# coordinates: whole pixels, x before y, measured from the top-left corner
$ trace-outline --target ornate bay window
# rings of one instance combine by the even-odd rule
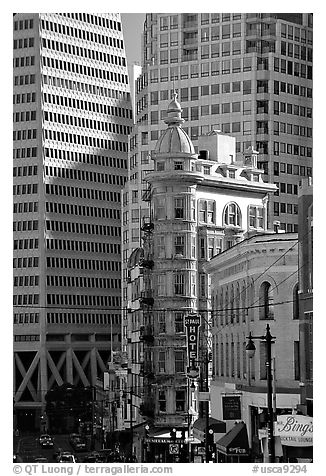
[[[185,198],[181,197],[175,197],[174,202],[174,218],[180,219],[184,219],[185,217]]]
[[[174,278],[173,282],[174,286],[174,295],[185,295],[185,276],[183,272],[178,272],[174,274]]]
[[[183,235],[176,235],[174,238],[174,247],[175,255],[178,255],[185,256],[185,236]]]

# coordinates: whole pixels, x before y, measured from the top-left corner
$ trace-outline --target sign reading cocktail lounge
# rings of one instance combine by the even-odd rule
[[[290,415],[277,415],[277,421],[275,427],[275,436],[279,436],[281,440],[281,444],[287,446],[313,446],[313,418],[308,416],[298,415]]]

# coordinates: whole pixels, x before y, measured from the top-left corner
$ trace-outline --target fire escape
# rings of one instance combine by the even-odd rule
[[[155,400],[152,391],[155,378],[153,356],[153,348],[155,340],[154,333],[154,321],[152,308],[154,304],[154,300],[152,290],[152,272],[154,265],[152,249],[153,249],[153,239],[152,234],[154,229],[154,225],[150,217],[143,217],[141,226],[144,254],[142,259],[138,265],[142,268],[143,280],[143,289],[140,293],[139,303],[143,316],[143,325],[140,326],[139,333],[139,339],[142,345],[142,359],[140,365],[140,375],[143,379],[143,401],[140,407],[140,412],[144,418],[153,418],[155,413]],[[151,191],[149,187],[143,194],[142,200],[150,202],[151,198]]]

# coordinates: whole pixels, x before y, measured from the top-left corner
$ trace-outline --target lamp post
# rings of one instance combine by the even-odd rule
[[[274,430],[274,423],[273,400],[272,377],[271,363],[272,365],[271,348],[271,344],[275,342],[275,337],[272,336],[270,332],[270,327],[267,323],[266,330],[266,334],[263,336],[252,336],[250,331],[248,338],[249,340],[246,347],[246,351],[249,359],[253,357],[255,353],[256,348],[253,341],[254,339],[266,342],[267,352],[266,360],[267,388],[267,396],[268,418],[267,436],[268,442],[268,455],[269,463],[275,463],[275,453]]]

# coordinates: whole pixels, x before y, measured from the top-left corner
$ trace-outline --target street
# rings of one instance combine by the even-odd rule
[[[42,448],[38,441],[39,435],[37,434],[29,434],[14,438],[14,454],[19,455],[23,462],[34,462],[36,457],[43,457],[47,458],[48,462],[55,462],[54,453],[60,448],[64,451],[68,451],[74,455],[78,461],[82,461],[83,459],[90,452],[82,452],[75,454],[71,446],[68,440],[69,435],[52,435],[54,442],[54,448]]]

